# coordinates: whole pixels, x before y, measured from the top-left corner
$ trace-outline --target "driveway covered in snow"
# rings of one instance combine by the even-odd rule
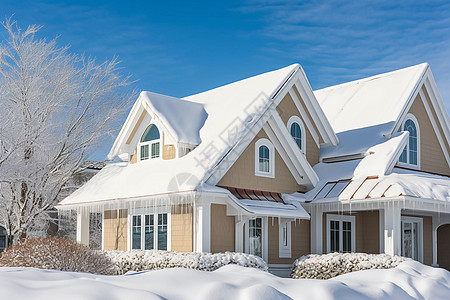
[[[109,276],[26,268],[0,268],[0,290],[4,299],[170,299],[312,299],[326,300],[331,299],[450,299],[450,272],[441,269],[425,266],[413,260],[402,263],[395,269],[361,271],[339,276],[329,280],[291,279],[280,278],[260,270],[232,265],[225,266],[214,272],[209,272],[178,268],[134,273],[118,276]]]

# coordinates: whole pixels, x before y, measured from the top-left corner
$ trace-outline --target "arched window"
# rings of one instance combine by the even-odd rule
[[[305,134],[306,134],[302,120],[297,116],[292,116],[288,121],[287,126],[290,133],[296,143],[301,151],[305,154],[305,146],[306,138]]]
[[[143,134],[140,140],[139,147],[139,154],[140,160],[146,160],[150,158],[156,158],[160,157],[160,134],[158,129],[155,124],[150,124],[146,129]]]
[[[275,156],[274,148],[272,144],[268,139],[262,138],[257,141],[255,145],[255,175],[260,176],[274,178],[274,166],[275,168],[274,159],[274,154]]]
[[[409,132],[409,136],[407,144],[404,149],[399,159],[399,162],[402,163],[411,165],[415,166],[419,166],[420,159],[419,152],[420,148],[419,139],[420,138],[419,131],[418,123],[416,119],[412,114],[408,114],[406,120],[403,124],[402,129]]]

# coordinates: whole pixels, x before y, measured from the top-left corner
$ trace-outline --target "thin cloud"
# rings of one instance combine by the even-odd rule
[[[358,1],[344,2],[331,0],[324,3],[313,1],[299,4],[288,1],[250,1],[238,10],[245,14],[260,14],[264,27],[254,33],[268,37],[279,42],[263,45],[267,52],[291,58],[303,63],[314,88],[320,88],[424,62],[429,62],[448,110],[450,109],[450,60],[449,56],[450,44],[450,3],[443,1],[414,2],[408,1]]]

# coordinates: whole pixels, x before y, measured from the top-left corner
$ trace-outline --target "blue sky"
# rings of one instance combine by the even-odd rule
[[[22,27],[32,24],[42,24],[41,36],[51,38],[59,36],[59,45],[70,44],[72,52],[89,54],[101,60],[117,55],[122,62],[123,72],[132,73],[136,88],[180,97],[203,91],[241,79],[298,62],[302,65],[313,88],[317,89],[425,62],[429,62],[446,106],[450,111],[450,1],[358,1],[348,2],[331,0],[306,2],[250,0],[244,1],[102,1],[50,1],[2,0],[0,4],[0,17],[5,18],[13,15]]]

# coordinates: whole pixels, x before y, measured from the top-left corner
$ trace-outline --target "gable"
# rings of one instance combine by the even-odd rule
[[[310,115],[302,116],[295,103],[290,93],[287,93],[281,102],[277,105],[276,109],[284,124],[287,128],[288,120],[293,116],[299,117],[305,126],[306,136],[306,157],[309,164],[313,166],[319,162],[319,147],[311,134],[311,130],[314,130],[317,134],[317,127],[312,120]],[[307,112],[306,107],[302,99],[298,95],[299,103],[297,103],[303,107],[303,111]],[[305,118],[307,118],[308,122],[306,122]],[[319,139],[323,141],[322,137]],[[308,127],[308,123],[310,124]]]
[[[444,151],[438,139],[437,134],[443,134],[439,131],[443,129],[438,127],[437,133],[435,130],[425,107],[426,103],[430,111],[435,113],[433,107],[427,98],[423,93],[424,89],[422,89],[422,93],[418,94],[409,109],[408,113],[414,115],[418,122],[420,134],[419,141],[420,139],[420,170],[428,172],[450,176],[450,168],[444,153]],[[439,122],[435,122],[437,128]],[[447,148],[449,143],[445,143]],[[433,113],[431,113],[431,117],[433,117]],[[447,151],[448,148],[444,150]]]
[[[275,149],[275,178],[269,178],[257,176],[255,174],[255,144],[259,139],[264,138],[269,140],[274,143],[262,128],[231,167],[216,185],[223,186],[241,188],[268,191],[282,193],[291,193],[299,191],[305,191],[305,187],[297,183],[286,164],[281,157],[279,152]]]

